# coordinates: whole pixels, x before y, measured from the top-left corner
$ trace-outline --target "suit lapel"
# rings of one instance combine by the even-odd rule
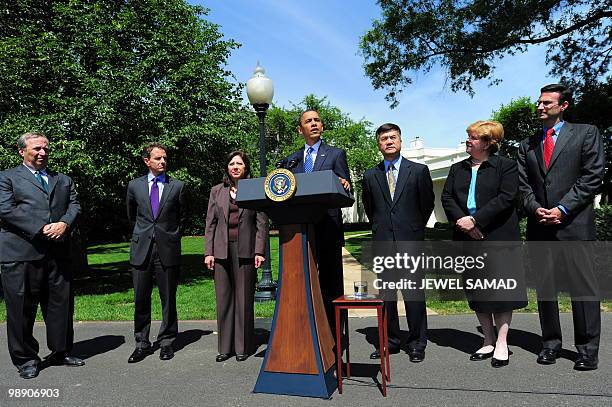
[[[321,168],[326,158],[327,158],[328,150],[327,146],[322,142],[321,143],[318,150],[315,162],[313,167],[313,171],[320,171]]]
[[[378,182],[384,198],[388,205],[392,207],[392,202],[389,188],[387,180],[385,176],[385,169],[384,160],[377,166],[377,170],[375,173],[375,177]]]
[[[37,188],[43,193],[46,194],[42,186],[35,177],[30,170],[23,165],[20,165],[17,170],[18,174],[27,181],[34,185]]]
[[[48,193],[50,197],[57,183],[58,179],[57,173],[54,173],[50,171],[47,171],[48,181]]]
[[[219,199],[218,203],[223,213],[226,223],[228,222],[229,214],[229,186],[223,186],[223,187],[218,198]]]
[[[164,206],[167,201],[169,196],[173,189],[174,185],[174,183],[168,175],[166,173],[166,182],[164,185],[164,187],[160,201],[158,212],[158,219],[164,207]]]
[[[304,157],[304,148],[301,148],[296,154],[295,158],[298,160],[297,164],[291,171],[294,173],[304,173],[304,165],[303,161]]]
[[[544,162],[543,155],[543,149],[542,130],[534,138],[532,144],[534,147],[534,151],[538,165],[542,174],[546,174],[547,170]]]
[[[393,207],[397,203],[407,181],[410,176],[411,171],[413,167],[409,164],[408,160],[402,157],[401,163],[395,190],[393,200]]]
[[[138,190],[139,193],[143,198],[146,204],[144,205],[147,209],[147,213],[152,220],[153,218],[152,210],[150,202],[150,197],[148,185],[148,175],[144,175],[146,176],[141,177],[140,180],[138,187],[139,191]]]
[[[570,123],[566,123],[562,126],[554,146],[553,153],[548,170],[550,171],[556,160],[571,138],[573,134],[573,127]]]

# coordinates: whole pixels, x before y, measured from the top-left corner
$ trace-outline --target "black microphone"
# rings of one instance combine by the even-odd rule
[[[296,157],[289,161],[286,167],[289,170],[297,166],[300,161],[300,158],[298,157]]]
[[[277,162],[275,167],[278,169],[281,168],[287,168],[287,160],[286,158]]]

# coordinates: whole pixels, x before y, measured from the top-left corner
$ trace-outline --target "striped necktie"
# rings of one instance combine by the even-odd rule
[[[388,167],[387,175],[387,179],[390,193],[392,199],[393,199],[395,190],[396,182],[395,176],[393,171],[394,167],[391,163]]]
[[[313,147],[309,147],[307,150],[306,156],[304,162],[304,169],[305,173],[309,173],[313,171],[313,165],[312,152],[314,151]]]

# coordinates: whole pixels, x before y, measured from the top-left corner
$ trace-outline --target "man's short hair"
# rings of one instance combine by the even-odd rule
[[[554,84],[550,84],[545,86],[540,89],[540,92],[543,93],[557,92],[560,94],[559,99],[559,105],[567,101],[571,105],[573,101],[573,93],[572,89],[562,84],[556,83]]]
[[[41,132],[26,132],[18,138],[17,143],[18,148],[21,150],[25,149],[27,146],[27,140],[37,138],[43,138],[47,140],[48,143],[49,141],[45,134]]]
[[[320,113],[315,109],[307,109],[303,111],[302,111],[299,116],[297,121],[297,125],[300,126],[301,126],[301,120],[304,115],[305,114],[309,112],[316,112],[320,119]]]
[[[401,137],[401,130],[399,126],[393,123],[386,123],[382,125],[377,128],[376,133],[376,140],[378,141],[381,134],[391,131],[397,131]]]
[[[142,154],[142,158],[150,158],[151,153],[154,148],[157,148],[162,150],[167,153],[167,151],[166,147],[162,144],[158,142],[151,142],[146,145],[143,149]]]

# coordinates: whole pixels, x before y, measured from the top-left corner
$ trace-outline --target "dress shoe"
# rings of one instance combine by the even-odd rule
[[[130,356],[128,360],[128,363],[136,363],[141,361],[145,359],[147,356],[152,354],[153,352],[151,348],[136,348]]]
[[[239,362],[241,362],[247,360],[249,356],[248,354],[237,354],[236,356],[236,360]]]
[[[555,364],[558,356],[558,351],[553,349],[543,349],[540,353],[537,359],[537,363],[539,364],[548,365]]]
[[[169,346],[161,346],[159,356],[160,360],[169,360],[173,358],[174,356],[174,351],[172,347],[173,346],[167,345]]]
[[[398,347],[389,347],[388,349],[388,353],[391,354],[397,354],[400,352],[400,348]],[[378,349],[371,353],[370,358],[371,359],[380,359],[380,353]]]
[[[580,354],[574,364],[574,369],[582,371],[592,370],[596,370],[598,367],[598,362],[596,358],[585,354]]]
[[[485,360],[492,357],[494,352],[495,351],[490,351],[492,352],[482,353],[475,353],[471,354],[469,360],[474,361],[480,361]]]
[[[34,378],[38,376],[39,372],[38,364],[32,364],[19,369],[19,374],[21,378],[26,379],[30,379]]]
[[[495,368],[499,368],[505,366],[507,366],[509,363],[509,358],[504,360],[496,359],[494,356],[491,360],[491,366]]]
[[[50,363],[53,365],[61,365],[75,367],[84,366],[85,362],[81,359],[77,357],[73,356],[65,355],[55,355],[50,358]]]
[[[229,359],[232,356],[229,354],[221,353],[216,356],[216,362],[223,362]]]
[[[411,349],[408,352],[410,362],[417,363],[424,361],[425,357],[425,350]]]

